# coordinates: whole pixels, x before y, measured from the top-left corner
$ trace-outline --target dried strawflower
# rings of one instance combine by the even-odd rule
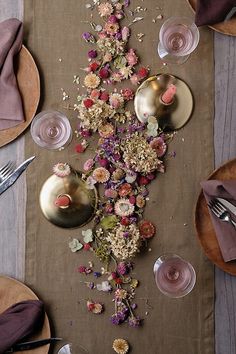
[[[117,23],[106,23],[104,27],[105,31],[110,35],[112,35],[116,34],[119,30],[119,24]]]
[[[92,175],[95,180],[100,183],[104,183],[108,181],[110,177],[110,174],[108,170],[103,167],[99,167],[94,170]]]
[[[53,172],[56,176],[61,177],[62,177],[62,178],[67,176],[71,173],[71,169],[70,166],[66,163],[57,163],[57,164],[53,166]]]
[[[123,339],[115,339],[113,343],[113,347],[114,351],[118,354],[124,354],[128,353],[129,349],[129,346],[127,341]]]
[[[132,191],[132,187],[129,183],[125,183],[123,184],[122,184],[118,191],[120,197],[123,197],[129,195]]]
[[[118,93],[114,93],[110,95],[109,102],[111,106],[115,109],[118,109],[123,106],[124,102],[124,99],[122,95]]]
[[[106,189],[105,191],[105,195],[108,199],[109,198],[115,199],[118,195],[117,191],[113,189]]]
[[[144,208],[146,201],[145,203],[145,198],[141,195],[137,195],[136,199],[136,203],[137,207],[142,208]]]
[[[134,211],[134,207],[130,202],[128,199],[122,198],[123,199],[119,199],[115,204],[114,210],[115,210],[116,215],[123,217],[124,216],[128,216],[132,215]]]
[[[139,225],[139,227],[140,233],[143,238],[148,239],[154,236],[155,232],[156,232],[155,227],[151,222],[146,220],[142,220]]]
[[[131,67],[137,64],[138,60],[138,58],[135,53],[135,51],[131,48],[126,55],[126,60],[127,58],[128,65],[132,66]]]
[[[84,83],[87,88],[89,88],[93,89],[98,87],[100,83],[100,79],[96,74],[90,73],[87,75],[86,76],[84,80]]]
[[[123,170],[121,168],[117,168],[113,173],[112,175],[112,179],[115,181],[117,181],[123,178],[125,174]]]
[[[122,289],[117,289],[115,292],[115,298],[121,300],[126,299],[128,294],[126,290]]]

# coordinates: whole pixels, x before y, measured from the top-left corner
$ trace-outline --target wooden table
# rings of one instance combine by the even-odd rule
[[[217,167],[227,160],[235,157],[236,153],[236,121],[233,113],[236,108],[236,101],[234,93],[236,78],[236,38],[215,33],[214,39],[215,43],[215,106],[214,129],[215,165]],[[24,281],[25,238],[25,217],[26,195],[26,182],[23,174],[19,180],[7,193],[2,195],[0,199],[1,221],[0,254],[0,269],[2,274],[11,276]],[[216,268],[215,271],[215,334],[216,354],[236,354],[236,310],[235,303],[236,287],[236,278],[227,274]],[[24,160],[24,135],[12,143],[0,149],[0,165],[10,159],[15,158],[18,164]],[[12,17],[23,18],[23,0],[0,0],[0,21]]]

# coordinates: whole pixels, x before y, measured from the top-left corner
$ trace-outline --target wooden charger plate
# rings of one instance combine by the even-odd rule
[[[209,27],[218,32],[228,35],[236,36],[236,17],[234,17],[228,21],[219,23],[214,25],[209,26]],[[198,0],[187,0],[187,1],[192,9],[194,10],[192,11],[196,11],[197,1]]]
[[[198,237],[202,247],[206,255],[213,263],[224,271],[232,275],[236,275],[236,261],[225,262],[222,256],[211,220],[209,212],[203,192],[201,191],[196,205],[195,216],[195,224],[197,232]],[[208,179],[231,180],[236,180],[236,159],[230,161],[223,165],[212,173]]]
[[[21,301],[30,300],[37,300],[38,298],[33,292],[32,290],[22,283],[12,278],[7,277],[3,276],[0,276],[0,314],[4,311],[9,307],[14,304]],[[46,338],[50,338],[51,334],[48,318],[46,314],[43,327],[41,331],[36,336],[32,336],[32,340],[37,340]],[[33,350],[23,351],[19,353],[26,354],[47,354],[49,350],[49,345],[45,345]]]
[[[35,115],[39,102],[40,96],[40,84],[39,73],[36,65],[32,56],[25,46],[22,47],[16,60],[16,75],[19,89],[22,99],[24,114],[25,121],[21,123],[14,127],[4,130],[0,130],[0,147],[4,146],[17,138],[30,124],[32,120]]]

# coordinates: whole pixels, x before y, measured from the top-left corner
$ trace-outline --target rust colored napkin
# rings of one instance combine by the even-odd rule
[[[17,82],[14,71],[14,58],[16,54],[20,51],[22,45],[23,31],[23,27],[22,23],[18,19],[12,18],[14,19],[9,19],[0,23],[0,130],[11,128],[24,121],[24,117],[21,98],[20,94],[18,89]]]
[[[198,0],[197,3],[195,22],[197,26],[210,25],[222,22],[226,19],[226,17],[230,12],[235,5],[236,7],[236,0]]]
[[[3,354],[15,344],[19,342],[29,335],[33,334],[42,328],[43,323],[44,319],[44,306],[42,302],[38,300],[29,300],[27,301],[23,301],[15,304],[10,307],[0,315],[0,354]]]
[[[223,258],[225,262],[227,262],[236,259],[236,229],[229,223],[224,222],[219,219],[210,211],[210,214],[215,231],[216,235]],[[205,181],[201,183],[205,197],[207,202],[214,198],[219,197],[229,200],[232,203],[236,205],[236,181],[232,180],[218,181],[220,180],[208,180],[210,181]]]

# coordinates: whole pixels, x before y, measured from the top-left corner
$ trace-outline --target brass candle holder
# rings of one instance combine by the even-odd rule
[[[88,223],[93,218],[97,205],[98,197],[96,188],[91,189],[87,189],[85,183],[81,178],[82,174],[78,171],[72,170],[68,176],[63,177],[59,177],[54,174],[46,180],[42,187],[39,200],[41,209],[45,217],[52,223],[57,226],[64,228],[75,228],[80,227]],[[65,201],[60,206],[59,200]]]
[[[135,111],[138,119],[145,124],[149,116],[155,116],[157,119],[160,127],[164,130],[175,130],[179,129],[185,125],[191,116],[193,108],[193,97],[189,86],[182,80],[173,75],[165,74],[158,74],[155,76],[150,77],[142,83],[136,92],[134,102]],[[166,91],[171,84],[175,85],[177,90],[173,100],[170,104],[165,104],[161,99],[162,94]]]

